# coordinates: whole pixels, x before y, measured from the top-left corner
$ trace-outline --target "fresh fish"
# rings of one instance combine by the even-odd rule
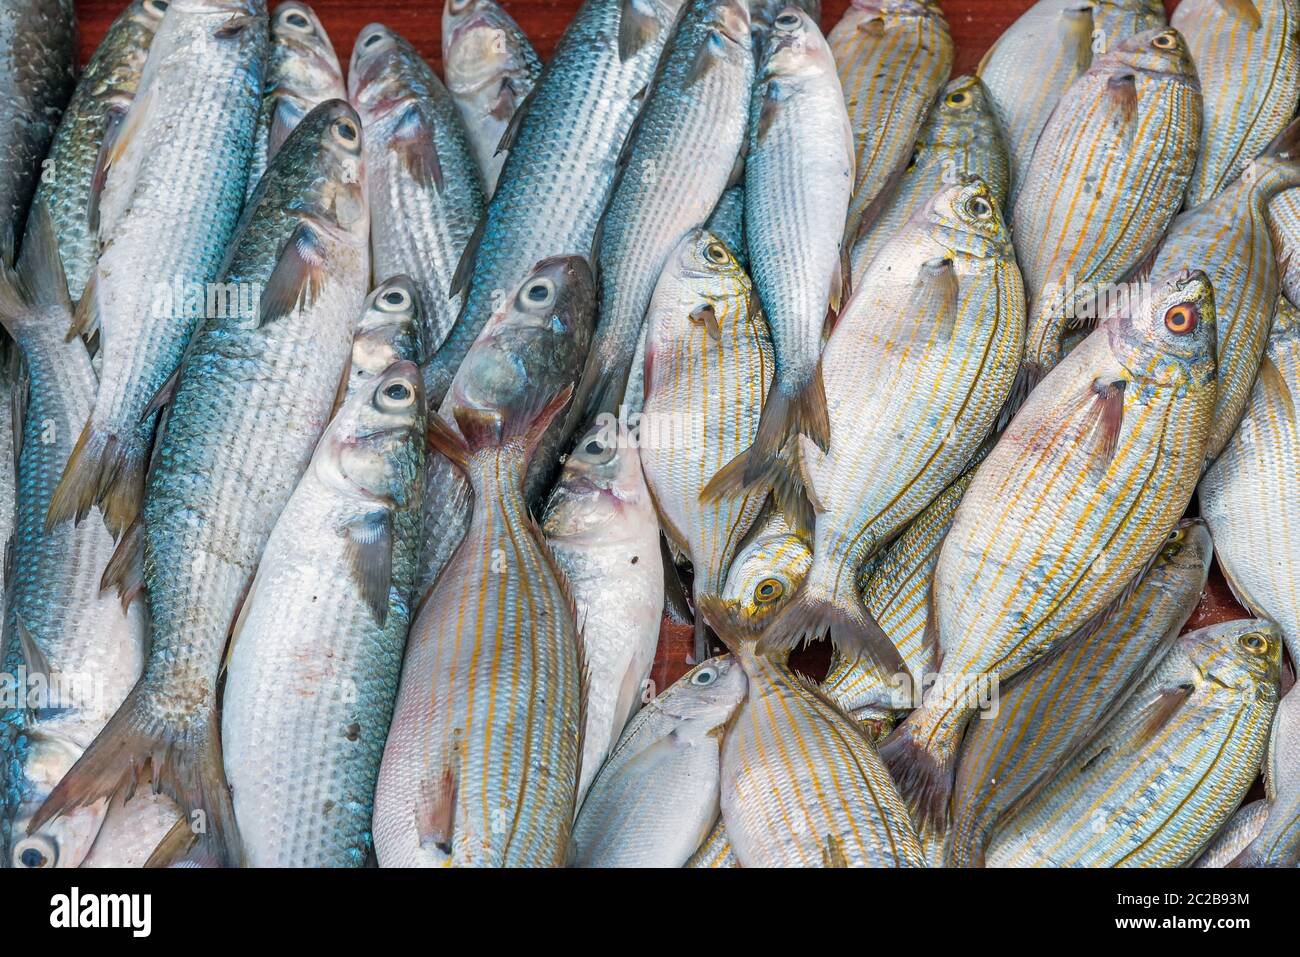
[[[1123,40],[1136,34],[1166,26],[1167,20],[1162,0],[1091,0],[1094,26],[1093,48],[1096,53],[1104,52]]]
[[[1273,624],[1258,618],[1216,624],[1185,634],[1099,734],[1010,822],[989,851],[989,866],[1120,867],[1181,867],[1193,861],[1233,812],[1258,774],[1278,696],[1281,638]]]
[[[1280,279],[1281,290],[1289,301],[1294,302],[1300,298],[1300,188],[1287,190],[1277,195],[1269,205],[1268,222]]]
[[[1193,168],[1200,129],[1200,89],[1186,44],[1176,30],[1162,29],[1132,36],[1093,60],[1089,70],[1067,90],[1043,130],[1014,206],[1012,231],[1029,301],[1024,379],[1013,405],[1061,359],[1065,333],[1072,327],[1091,326],[1105,314],[1099,305],[1155,248],[1177,210]]]
[[[754,72],[745,0],[687,0],[627,142],[614,189],[597,234],[595,251],[600,302],[598,325],[573,408],[580,422],[590,422],[600,413],[618,413],[641,328],[658,278],[670,254],[691,229],[704,225],[735,173],[746,134],[746,118]]]
[[[372,799],[394,702],[409,623],[419,545],[425,430],[419,366],[404,357],[376,376],[365,377],[331,422],[269,538],[232,642],[222,707],[222,751],[247,865],[256,867],[362,867],[369,855]]]
[[[106,798],[131,783],[152,753],[154,784],[190,814],[203,810],[208,827],[197,849],[227,862],[238,861],[238,846],[220,762],[216,697],[222,653],[272,527],[309,462],[346,372],[350,344],[369,275],[366,238],[368,227],[360,122],[350,106],[335,99],[313,109],[276,154],[241,223],[219,275],[226,302],[212,301],[168,393],[166,421],[150,471],[142,521],[124,537],[104,578],[128,597],[144,583],[151,617],[151,650],[145,673],[104,731],[47,801],[37,820]],[[251,288],[261,291],[257,306],[240,297]]]
[[[725,246],[705,230],[696,228],[672,252],[657,285],[648,316],[644,410],[638,433],[642,464],[668,542],[692,563],[694,597],[721,593],[729,567],[742,540],[764,506],[766,487],[706,500],[701,494],[718,473],[753,441],[762,403],[773,373],[772,343],[762,314],[753,304],[753,285]],[[701,662],[706,655],[702,618],[697,614],[695,654]]]
[[[442,17],[442,52],[446,83],[462,120],[479,168],[486,195],[489,199],[495,188],[506,154],[498,148],[514,116],[534,87],[542,71],[542,64],[524,32],[495,0],[445,0]]]
[[[177,368],[201,314],[192,301],[208,294],[241,214],[268,44],[265,0],[173,0],[156,34],[138,91],[108,150],[106,189],[123,197],[105,244],[79,303],[74,328],[87,337],[100,328],[100,385],[94,405],[51,502],[48,525],[85,516],[92,505],[100,504],[111,532],[120,536],[139,514],[156,397]]]
[[[920,684],[936,670],[936,660],[929,627],[931,586],[940,548],[974,474],[973,465],[918,515],[876,561],[862,564],[856,576],[864,605],[892,641],[913,681],[896,681],[871,666],[871,661],[836,651],[822,687],[843,707],[860,718],[876,721],[916,707]]]
[[[955,866],[983,866],[986,852],[1000,824],[1026,804],[1122,704],[1173,643],[1197,605],[1206,581],[1213,552],[1210,535],[1200,520],[1185,520],[1173,531],[1149,572],[1097,630],[1062,645],[1016,677],[1000,696],[996,715],[972,722],[963,744],[953,796],[953,822],[948,841],[948,862]]]
[[[999,214],[1005,207],[1009,182],[1008,159],[989,94],[977,77],[961,76],[947,83],[927,116],[912,153],[894,191],[880,203],[880,211],[853,246],[850,254],[854,289],[861,285],[865,271],[878,253],[937,192],[973,177],[981,179],[993,194]]]
[[[168,5],[164,0],[133,0],[114,21],[79,78],[75,90],[50,148],[49,157],[36,190],[36,201],[47,204],[56,230],[71,301],[78,302],[100,250],[92,219],[97,217],[101,148],[108,130],[121,124],[136,92],[152,40]]]
[[[1153,558],[1186,508],[1196,482],[1215,397],[1214,370],[1215,316],[1213,290],[1203,272],[1177,274],[1157,283],[1132,315],[1115,316],[1084,340],[1031,396],[978,469],[940,552],[933,587],[940,669],[923,702],[881,747],[881,753],[926,830],[944,832],[957,748],[966,724],[997,686],[1106,613]]]
[[[744,234],[744,209],[745,203],[743,186],[737,185],[727,189],[722,195],[705,225],[705,227],[722,241],[733,254],[742,267],[748,269],[749,265]],[[637,375],[637,364],[634,360],[632,376]]]
[[[1180,269],[1204,268],[1215,289],[1217,309],[1217,355],[1218,399],[1205,453],[1207,464],[1215,459],[1234,434],[1246,406],[1265,348],[1280,292],[1279,270],[1268,225],[1270,201],[1282,191],[1300,186],[1300,163],[1273,150],[1248,164],[1239,179],[1201,205],[1177,216],[1155,256],[1152,275],[1167,275]],[[1300,142],[1300,121],[1285,134],[1292,152]]]
[[[807,538],[791,527],[783,513],[776,509],[769,509],[764,517],[753,525],[730,565],[721,595],[754,631],[760,631],[794,594],[806,576],[812,560],[811,545]]]
[[[758,655],[753,633],[736,607],[711,594],[701,599],[701,611],[742,664],[749,682],[749,691],[723,743],[721,799],[722,821],[741,867],[802,867],[925,866],[925,860],[904,804],[874,748],[855,720],[837,707],[818,687],[790,671],[783,653]]]
[[[876,216],[876,199],[886,194],[905,168],[928,111],[949,77],[954,57],[954,46],[938,0],[854,0],[827,38],[837,67],[851,124],[856,162],[852,201],[847,218],[846,241],[851,245]]]
[[[1300,661],[1300,543],[1293,529],[1300,528],[1300,427],[1295,406],[1300,394],[1300,310],[1282,297],[1240,424],[1215,462],[1208,468],[1198,490],[1201,511],[1213,535],[1219,563],[1236,597],[1254,614],[1278,622],[1293,661]]]
[[[747,685],[744,668],[728,654],[700,663],[642,709],[628,726],[595,781],[575,823],[569,864],[581,867],[683,867],[719,819],[721,759],[725,731],[745,697]]]
[[[1274,719],[1264,769],[1265,784],[1270,803],[1267,818],[1259,832],[1232,862],[1234,867],[1296,867],[1300,859],[1300,695],[1293,690],[1283,696]]]
[[[725,828],[720,817],[704,841],[684,866],[688,868],[736,868],[740,867],[726,834]]]
[[[292,131],[313,108],[327,100],[347,98],[341,67],[328,35],[316,14],[309,6],[296,0],[287,0],[276,7],[270,23],[271,45],[267,63],[262,100],[254,134],[254,148],[245,196],[251,198],[271,158]]]
[[[1295,0],[1187,0],[1178,4],[1169,22],[1185,37],[1199,76],[1204,98],[1204,115],[1196,171],[1187,189],[1187,207],[1196,207],[1223,191],[1292,119],[1300,92],[1300,4]]]
[[[853,135],[830,49],[810,17],[792,7],[776,18],[758,74],[751,104],[748,150],[745,166],[746,238],[754,284],[770,326],[776,357],[775,381],[763,406],[759,432],[744,469],[744,480],[749,486],[772,480],[782,467],[781,453],[791,435],[807,434],[824,449],[831,439],[819,358],[827,309],[840,310],[846,282],[843,225],[853,184],[854,154]]]
[[[756,55],[761,55],[768,36],[771,32],[774,21],[786,7],[793,6],[802,9],[814,23],[820,26],[821,18],[821,0],[746,0],[750,21],[750,28],[753,39],[753,47]]]
[[[1014,208],[1015,198],[1022,187],[1039,137],[1061,98],[1090,66],[1093,52],[1095,22],[1100,6],[1088,0],[1038,0],[1002,33],[981,60],[977,72],[993,101],[1004,137],[1010,164],[1009,211]]]
[[[21,445],[22,414],[20,404],[26,401],[28,385],[24,369],[21,349],[9,337],[0,337],[0,540],[7,546],[13,534],[16,515],[18,451]],[[4,593],[3,588],[5,571],[0,569],[0,622],[3,622]]]
[[[22,352],[28,387],[19,387],[15,441],[18,450],[15,531],[6,561],[3,655],[0,665],[7,699],[17,693],[31,708],[7,706],[0,710],[0,841],[3,845],[3,867],[76,867],[88,851],[103,820],[103,803],[71,810],[53,819],[34,822],[37,809],[111,716],[141,672],[145,639],[144,619],[138,604],[125,609],[114,595],[101,594],[99,578],[114,549],[112,539],[95,509],[86,522],[45,531],[44,514],[76,433],[93,403],[96,378],[82,340],[65,338],[71,311],[51,220],[44,204],[34,207],[17,272],[0,279],[0,321]],[[16,466],[11,458],[0,464],[8,472]]]
[[[385,749],[375,798],[374,837],[379,866],[564,866],[574,815],[581,757],[583,664],[571,600],[523,500],[526,465],[542,433],[567,401],[571,384],[550,399],[514,385],[519,404],[477,402],[457,383],[448,395],[459,435],[439,415],[432,418],[433,445],[467,472],[473,487],[474,509],[470,529],[421,609],[409,636],[394,717]],[[465,362],[477,366],[476,352],[495,349],[490,338],[475,345]]]
[[[419,332],[418,297],[414,283],[407,277],[399,275],[383,280],[366,298],[353,340],[349,372],[340,405],[344,404],[362,387],[369,387],[372,380],[400,360],[419,362],[422,356]]]
[[[455,275],[451,292],[465,295],[457,322],[437,355],[425,367],[427,394],[432,406],[440,404],[460,363],[490,317],[500,308],[503,296],[518,287],[539,260],[560,255],[588,255],[617,171],[620,154],[682,0],[586,0],[567,28],[526,104],[518,110],[500,145],[509,151],[492,198]]]
[[[939,191],[881,250],[835,328],[821,357],[833,438],[825,455],[807,436],[800,440],[800,471],[817,514],[812,566],[798,593],[763,634],[759,649],[789,648],[828,633],[839,651],[870,656],[890,676],[906,673],[899,652],[863,603],[857,587],[857,572],[964,470],[994,425],[1014,382],[1024,335],[1024,294],[1008,230],[998,211],[997,197],[982,181],[972,180]]]
[[[50,175],[42,164],[74,87],[77,39],[77,23],[72,0],[9,0],[0,19],[0,122],[7,133],[0,154],[0,262],[12,266],[38,179]]]
[[[664,603],[664,575],[656,514],[642,473],[639,453],[625,428],[597,426],[581,437],[568,455],[560,481],[551,494],[541,522],[545,540],[574,601],[587,670],[582,766],[577,799],[579,805],[632,714],[640,706],[657,648]]]
[[[1225,868],[1252,842],[1262,829],[1269,814],[1269,802],[1265,799],[1259,799],[1241,806],[1227,821],[1192,866],[1198,868]]]
[[[482,215],[484,201],[477,166],[451,97],[431,68],[408,41],[380,24],[371,24],[358,35],[349,75],[350,94],[364,122],[372,224],[371,246],[375,272],[377,276],[407,275],[418,284],[425,348],[430,355],[442,344],[454,324],[462,299],[451,290],[455,269]]]
[[[145,790],[136,793],[128,800],[124,792],[118,794],[110,802],[94,844],[79,866],[83,868],[142,868],[148,863],[151,851],[166,839],[182,816],[180,810],[172,800],[164,795]]]
[[[578,379],[590,340],[595,308],[594,280],[585,258],[573,256],[540,261],[503,303],[484,329],[479,344],[453,382],[472,407],[485,410],[503,409],[518,405],[530,396],[550,396]],[[473,502],[470,482],[449,458],[435,453],[428,458],[424,503],[424,538],[417,592],[425,597],[469,528]],[[560,454],[568,449],[569,435],[564,418],[558,416],[540,439],[537,452],[531,457],[525,482],[525,497],[530,509],[539,510],[545,503]],[[451,425],[451,402],[445,399],[440,413],[445,424]]]

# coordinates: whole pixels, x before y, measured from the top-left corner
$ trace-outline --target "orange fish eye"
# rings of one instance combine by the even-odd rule
[[[1191,304],[1181,304],[1172,307],[1166,312],[1165,319],[1166,328],[1171,332],[1177,335],[1185,335],[1190,333],[1196,328],[1198,320],[1197,311]]]

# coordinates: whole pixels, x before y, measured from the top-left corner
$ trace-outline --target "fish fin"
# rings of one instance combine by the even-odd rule
[[[517,138],[521,124],[526,112],[525,108],[530,102],[536,91],[536,85],[531,92],[522,100],[514,111],[493,154],[498,155],[509,150]]]
[[[351,574],[360,588],[363,599],[381,627],[385,626],[389,608],[389,596],[392,572],[393,522],[391,509],[381,508],[348,522],[342,530],[346,540],[346,553]]]
[[[922,264],[915,282],[908,313],[933,326],[944,338],[951,339],[957,323],[959,295],[959,282],[953,260],[947,257],[930,260]]]
[[[1131,73],[1111,75],[1107,80],[1102,100],[1113,110],[1113,119],[1120,137],[1126,148],[1132,145],[1137,112],[1136,76]]]
[[[770,463],[768,470],[751,481],[746,481],[752,446],[737,455],[720,469],[701,491],[699,500],[706,504],[739,497],[751,491],[770,489],[778,507],[794,531],[808,535],[812,528],[814,504],[810,505],[805,476],[801,472],[798,457],[785,451]]]
[[[1019,366],[1010,391],[999,415],[996,427],[997,432],[1005,431],[1036,386],[1045,376],[1047,371],[1042,364],[1025,356]]]
[[[1251,32],[1259,30],[1262,24],[1261,16],[1255,3],[1250,0],[1216,0],[1217,4],[1227,16],[1238,20],[1250,28]]]
[[[1293,423],[1297,421],[1293,395],[1289,385],[1275,363],[1266,352],[1262,357],[1258,373],[1258,381],[1262,392],[1275,404],[1279,407],[1284,417]]]
[[[765,140],[773,124],[779,116],[782,101],[774,84],[769,83],[765,89],[759,110],[759,114],[754,141],[760,143]]]
[[[124,788],[133,789],[150,765],[153,792],[167,794],[181,807],[184,821],[191,826],[200,845],[215,855],[222,866],[236,866],[243,860],[228,787],[225,781],[219,736],[220,721],[211,705],[205,713],[179,725],[155,716],[145,699],[145,679],[141,679],[105,727],[53,790],[27,826],[31,834],[62,813],[111,798]]]
[[[162,869],[196,863],[190,855],[198,846],[197,837],[187,818],[183,816],[176,821],[146,860],[143,867],[150,869]]]
[[[261,300],[259,327],[294,314],[300,309],[310,308],[319,296],[326,277],[324,246],[320,235],[309,222],[300,221],[284,245],[265,287]]]
[[[917,156],[914,150],[897,163],[886,175],[877,193],[858,216],[856,222],[846,225],[845,239],[842,245],[845,250],[850,250],[867,235],[883,213],[889,208],[903,179]]]
[[[412,105],[405,110],[395,126],[392,141],[392,149],[398,156],[404,169],[421,189],[427,189],[432,184],[440,196],[444,190],[444,174],[432,127],[419,105]]]
[[[908,805],[918,829],[942,834],[946,829],[954,779],[956,746],[950,748],[946,758],[934,753],[925,746],[933,738],[923,729],[917,730],[916,725],[931,718],[929,711],[924,706],[910,714],[878,747],[878,755],[889,771],[902,797]]]
[[[276,97],[275,105],[271,112],[271,118],[267,135],[267,149],[266,158],[268,163],[279,150],[302,118],[302,113],[287,97]]]
[[[124,126],[129,111],[118,105],[110,106],[106,114],[105,125],[100,147],[91,176],[86,212],[89,231],[92,236],[100,236],[100,203],[111,165],[110,158],[116,150],[116,142]]]
[[[828,305],[830,312],[838,317],[846,300],[846,280],[849,274],[846,268],[843,253],[843,247],[841,247],[841,256],[837,258],[834,270],[831,277],[831,284]]]
[[[594,348],[589,355],[578,383],[574,401],[567,427],[570,432],[575,432],[586,423],[594,423],[602,413],[617,414],[627,387],[631,369],[623,366],[621,374],[619,368],[608,366]],[[645,381],[647,389],[651,381],[647,375]]]
[[[144,592],[143,552],[144,548],[143,524],[138,516],[124,532],[106,566],[100,581],[100,592],[114,589],[119,596],[124,610]]]
[[[793,597],[776,615],[766,627],[757,648],[759,654],[789,653],[801,643],[805,644],[829,634],[831,642],[840,653],[849,656],[866,656],[885,679],[899,674],[911,680],[910,672],[892,640],[883,630],[861,600],[854,581],[842,594],[827,594],[812,588],[806,579]]]
[[[430,449],[441,454],[463,470],[468,466],[469,450],[463,437],[439,413],[435,412],[429,416],[426,428],[426,439]]]
[[[151,415],[162,410],[165,406],[169,405],[174,398],[181,377],[181,366],[178,366],[168,377],[160,387],[143,411],[140,419],[142,423],[148,420]]]
[[[69,342],[79,336],[88,338],[97,330],[101,328],[101,316],[98,300],[98,269],[92,269],[80,298],[76,304],[65,340]]]
[[[115,434],[95,428],[93,422],[88,421],[72,451],[61,478],[52,495],[46,519],[46,530],[51,530],[64,521],[72,519],[79,523],[96,503],[101,503],[105,524],[116,538],[120,536],[137,516],[143,495],[144,463],[133,437],[124,442]]]
[[[706,40],[698,49],[684,82],[685,87],[689,87],[707,75],[709,71],[725,59],[723,42],[719,34],[715,31],[710,31]]]
[[[847,868],[849,865],[844,851],[842,839],[828,832],[822,842],[822,863],[824,868]]]
[[[1113,460],[1118,445],[1124,417],[1124,399],[1126,379],[1102,380],[1098,379],[1087,389],[1093,403],[1087,414],[1091,425],[1090,431],[1095,454],[1089,465],[1097,476],[1104,475]]]
[[[716,311],[712,304],[705,303],[691,310],[689,317],[693,323],[702,324],[710,338],[716,342],[721,342],[722,332],[716,315]]]
[[[121,162],[130,145],[145,127],[152,109],[155,87],[150,84],[137,90],[128,108],[117,122],[106,125],[105,136],[93,175],[99,179],[99,192],[94,197],[94,215],[93,230],[101,242],[105,239],[100,204],[102,193],[113,167]],[[88,218],[92,210],[88,207]]]
[[[1135,734],[1126,741],[1126,748],[1131,751],[1139,750],[1153,739],[1188,699],[1194,691],[1194,686],[1189,683],[1162,690],[1152,703],[1141,712]]]
[[[449,857],[452,851],[457,793],[457,781],[449,765],[435,781],[421,780],[418,791],[416,812],[417,834],[421,848],[432,846]]]
[[[70,314],[72,309],[67,288],[67,283],[56,234],[47,203],[43,200],[34,204],[28,218],[26,232],[16,269],[17,278],[27,303],[36,306],[58,308]]]
[[[18,646],[28,672],[34,675],[41,675],[49,678],[51,674],[48,659],[37,643],[20,615],[15,614],[14,618]]]
[[[496,98],[489,110],[489,114],[495,119],[507,121],[507,127],[517,111],[517,95],[510,77],[506,75],[503,79]],[[505,139],[503,130],[503,139],[498,144],[496,152],[501,152],[501,143]]]
[[[702,662],[709,657],[708,631],[705,616],[701,613],[700,602],[704,593],[696,592],[694,604],[693,635],[693,647],[694,665]],[[697,576],[694,583],[696,589],[700,589],[700,581]]]
[[[472,278],[478,253],[487,224],[487,212],[486,209],[468,240],[459,260],[449,288],[449,298],[457,295],[467,289]]]
[[[483,448],[500,446],[514,439],[522,438],[530,452],[571,397],[573,389],[570,384],[546,399],[538,398],[514,408],[499,410],[456,408],[454,414],[456,424],[464,438],[466,457]]]
[[[700,594],[696,608],[696,615],[705,620],[729,651],[738,656],[758,638],[760,631],[753,625],[745,622],[738,616],[732,603],[718,595],[712,594]]]
[[[235,15],[226,20],[213,34],[214,38],[220,40],[232,39],[239,36],[250,26],[256,25],[264,19],[254,15]]]
[[[749,461],[745,474],[746,481],[752,483],[773,469],[775,461],[781,454],[789,439],[794,435],[805,434],[823,450],[829,448],[830,430],[820,358],[812,375],[796,396],[789,396],[774,380],[762,409],[757,433],[751,447]]]
[[[659,34],[660,26],[651,6],[647,11],[645,0],[621,0],[619,16],[618,48],[621,61],[626,62]]]
[[[664,535],[660,535],[659,539],[663,572],[665,601],[664,608],[666,617],[675,622],[683,624],[692,623],[694,617],[676,563],[671,547]]]

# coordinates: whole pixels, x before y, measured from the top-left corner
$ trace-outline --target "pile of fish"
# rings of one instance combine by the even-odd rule
[[[937,0],[859,0],[824,34],[817,0],[585,0],[545,65],[495,0],[445,0],[440,77],[408,40],[379,23],[361,30],[345,72],[316,13],[295,0],[130,0],[78,77],[71,0],[12,0],[0,18],[0,337],[3,577],[3,661],[0,665],[0,842],[9,867],[218,866],[1297,866],[1300,838],[1300,547],[1300,0],[1183,0],[1168,24],[1159,0],[1039,0],[1006,30],[971,76],[952,76],[954,45]],[[1194,618],[1215,565],[1250,618]]]

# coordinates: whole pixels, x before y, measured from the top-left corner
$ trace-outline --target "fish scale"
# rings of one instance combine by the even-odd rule
[[[632,0],[586,0],[566,29],[521,114],[496,189],[481,222],[477,245],[472,244],[466,266],[472,266],[460,315],[438,354],[425,366],[428,401],[439,405],[458,367],[501,298],[513,290],[538,260],[557,255],[588,255],[616,173],[618,157],[680,5],[678,0],[645,0],[645,8],[653,10],[654,32],[624,60],[618,50],[620,10]]]
[[[1157,284],[1131,317],[1114,317],[1085,339],[1032,395],[979,468],[945,540],[935,571],[934,603],[941,656],[938,682],[881,750],[927,828],[944,831],[955,756],[963,728],[980,705],[967,683],[978,677],[987,683],[1008,679],[1107,609],[1146,565],[1186,507],[1197,479],[1214,399],[1214,295],[1204,273],[1180,273]]]
[[[983,866],[986,849],[1000,824],[1089,738],[1163,655],[1194,610],[1206,581],[1213,550],[1209,534],[1203,522],[1184,520],[1170,536],[1158,559],[1136,588],[1095,633],[1080,636],[1020,674],[1001,694],[997,715],[972,722],[964,741],[953,798],[953,821],[947,856],[953,866]]]
[[[725,827],[720,817],[706,839],[684,866],[688,868],[736,868],[740,867],[726,834]]]
[[[1223,826],[1213,840],[1200,855],[1192,866],[1198,868],[1224,868],[1258,835],[1268,817],[1269,803],[1266,799],[1259,799],[1242,805]]]
[[[367,167],[372,215],[372,251],[376,276],[408,275],[420,288],[422,331],[430,355],[444,342],[456,320],[463,298],[451,292],[452,278],[483,211],[484,201],[476,163],[451,96],[433,71],[408,41],[380,25],[371,25],[358,36],[350,73],[350,87],[365,127]],[[432,173],[424,168],[433,162],[438,166]]]
[[[1183,635],[1121,710],[1037,798],[1015,816],[990,850],[989,866],[1122,867],[1181,867],[1192,861],[1234,811],[1258,773],[1277,703],[1281,644],[1277,629],[1267,621],[1246,619],[1211,626]],[[1258,639],[1263,650],[1247,650],[1238,643]]]
[[[1183,0],[1174,11],[1170,22],[1186,39],[1196,65],[1204,97],[1204,122],[1197,166],[1187,191],[1187,205],[1194,208],[1224,190],[1292,119],[1300,92],[1300,7],[1295,0]]]
[[[846,242],[852,243],[866,224],[872,204],[905,165],[927,113],[949,76],[955,53],[947,22],[935,0],[855,0],[827,37],[838,71],[854,137],[856,166],[852,199],[846,225]]]
[[[1029,301],[1029,324],[1026,345],[1027,385],[1032,385],[1061,358],[1066,328],[1086,327],[1101,316],[1094,293],[1097,286],[1121,282],[1155,248],[1176,212],[1193,167],[1200,128],[1201,97],[1192,61],[1178,32],[1167,29],[1133,35],[1097,59],[1063,96],[1043,130],[1013,209],[1013,235]],[[1132,115],[1125,90],[1132,83]]]

